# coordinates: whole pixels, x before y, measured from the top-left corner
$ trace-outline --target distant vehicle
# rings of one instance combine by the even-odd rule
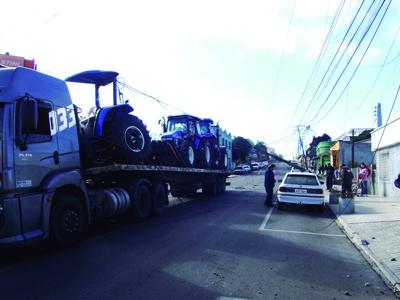
[[[250,166],[246,165],[241,165],[237,166],[233,171],[233,174],[242,175],[247,174],[252,171],[251,170]]]
[[[318,178],[314,173],[306,172],[288,172],[285,176],[283,180],[278,189],[277,197],[278,199],[278,209],[283,209],[285,204],[295,204],[318,205],[321,212],[324,210],[324,196],[322,187],[320,182]]]
[[[251,169],[254,170],[260,170],[261,169],[261,165],[259,163],[255,162],[254,162],[252,163],[251,164]]]

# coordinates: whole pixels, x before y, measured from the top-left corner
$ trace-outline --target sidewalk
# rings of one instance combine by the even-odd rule
[[[400,199],[396,198],[386,198],[373,195],[368,195],[368,197],[354,197],[355,209],[355,213],[351,214],[340,214],[338,204],[329,204],[329,208],[337,217],[337,222],[348,237],[370,263],[375,270],[381,275],[390,288],[392,288],[397,296],[400,297]]]

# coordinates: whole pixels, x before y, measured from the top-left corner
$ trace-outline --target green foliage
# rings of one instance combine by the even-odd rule
[[[250,161],[249,157],[251,151],[253,147],[249,140],[239,136],[240,137],[235,137],[232,142],[232,150],[233,160],[236,162],[248,162]]]

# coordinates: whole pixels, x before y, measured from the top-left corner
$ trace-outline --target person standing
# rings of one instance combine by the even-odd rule
[[[394,182],[395,187],[399,188],[400,190],[400,173],[399,173],[396,180]]]
[[[326,186],[328,191],[331,191],[332,189],[333,184],[334,170],[333,166],[329,163],[328,162],[326,169]]]
[[[273,164],[271,164],[268,168],[265,174],[264,187],[265,185],[266,195],[266,199],[264,203],[265,206],[273,206],[273,201],[272,203],[273,197],[273,191],[275,183],[275,179],[273,170],[275,169],[275,165]]]
[[[353,175],[350,169],[346,166],[342,166],[342,189],[342,197],[348,198],[346,197],[352,196],[352,185]]]
[[[358,178],[360,182],[361,186],[361,196],[367,196],[368,192],[368,184],[369,170],[365,164],[366,163],[361,163],[360,167],[361,169],[358,175]]]

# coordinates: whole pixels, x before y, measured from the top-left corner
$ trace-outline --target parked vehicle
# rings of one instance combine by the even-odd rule
[[[324,198],[323,189],[319,180],[316,174],[307,172],[288,172],[284,177],[281,184],[279,186],[277,194],[278,204],[278,208],[283,209],[285,204],[312,205],[318,205],[320,210],[323,211],[324,207]]]
[[[251,165],[251,169],[254,170],[260,170],[261,169],[261,165],[260,164],[256,162],[252,162]]]
[[[238,167],[237,165],[233,171],[234,174],[242,175],[247,174],[251,172],[251,170],[250,166],[246,165],[238,165]]]
[[[79,240],[85,231],[86,226],[96,221],[124,214],[134,220],[144,221],[152,214],[161,215],[168,202],[168,185],[175,195],[182,196],[195,193],[200,187],[205,195],[215,195],[225,191],[227,171],[155,165],[154,155],[145,125],[138,118],[130,114],[133,109],[122,99],[120,104],[117,98],[117,72],[90,71],[71,76],[67,80],[75,82],[85,82],[95,85],[96,109],[94,116],[80,120],[80,109],[72,103],[66,81],[26,68],[0,69],[0,161],[3,175],[0,182],[0,244],[23,244],[49,239],[57,246],[69,245]],[[99,107],[99,87],[113,82],[113,107]]]

